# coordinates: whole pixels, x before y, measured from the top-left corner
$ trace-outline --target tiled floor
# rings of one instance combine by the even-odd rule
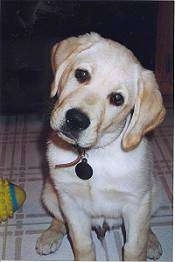
[[[24,188],[27,194],[27,198],[22,208],[15,213],[13,219],[9,219],[7,222],[0,225],[0,259],[7,260],[73,260],[73,254],[67,237],[65,237],[60,249],[55,253],[48,256],[39,256],[35,251],[35,243],[37,238],[43,230],[47,228],[51,219],[43,208],[40,202],[40,194],[43,182],[43,177],[47,170],[43,160],[44,150],[42,146],[43,140],[41,135],[45,121],[41,116],[33,115],[22,115],[18,116],[0,116],[0,176],[10,179]],[[162,125],[154,132],[153,145],[155,161],[155,171],[159,178],[162,184],[162,192],[163,200],[161,208],[157,214],[151,220],[153,231],[155,231],[163,247],[163,255],[159,261],[172,261],[172,158],[173,144],[172,140],[173,134],[173,112],[172,103],[165,99],[167,110],[167,114],[166,119]],[[98,241],[94,232],[93,236],[97,253],[97,260],[121,260],[122,235],[119,228],[107,233],[103,245]]]

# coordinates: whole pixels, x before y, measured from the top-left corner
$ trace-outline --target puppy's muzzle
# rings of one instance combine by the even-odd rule
[[[79,109],[75,108],[72,108],[67,111],[65,115],[65,121],[64,125],[62,129],[62,132],[68,137],[73,139],[77,139],[80,133],[81,132],[86,129],[87,129],[90,124],[90,120],[88,116],[83,112]]]

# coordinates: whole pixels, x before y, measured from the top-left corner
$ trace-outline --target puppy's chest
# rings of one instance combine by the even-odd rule
[[[110,204],[115,203],[116,205],[116,199],[118,199],[118,203],[123,201],[131,192],[132,190],[132,186],[131,184],[132,182],[130,178],[130,172],[132,172],[132,170],[128,170],[127,166],[122,164],[122,159],[118,160],[118,162],[112,159],[112,157],[110,158],[105,158],[95,162],[91,164],[94,171],[94,175],[93,176],[89,182],[91,197],[94,202],[94,203],[98,202],[102,204],[109,202]]]
[[[57,187],[58,191],[61,191],[63,195],[66,193],[70,199],[77,203],[77,205],[88,210],[90,214],[94,216],[99,215],[111,216],[114,210],[115,212],[114,217],[119,214],[123,204],[126,200],[131,194],[131,190],[132,186],[131,184],[130,177],[126,178],[132,171],[132,167],[128,171],[128,166],[124,163],[124,159],[121,157],[117,159],[109,155],[107,156],[103,155],[103,157],[91,156],[89,155],[87,159],[93,170],[93,176],[89,180],[85,180],[81,179],[76,175],[75,171],[75,167],[64,169],[58,171],[58,175],[55,175]]]
[[[106,147],[103,149],[88,151],[86,156],[88,163],[93,168],[93,176],[88,180],[81,179],[76,175],[75,166],[64,168],[56,169],[53,167],[57,164],[70,162],[78,156],[67,152],[51,144],[50,144],[48,152],[48,158],[50,165],[50,172],[55,184],[56,188],[62,196],[69,199],[69,204],[72,201],[78,205],[78,206],[87,210],[94,216],[99,215],[111,216],[114,210],[115,214],[120,211],[124,203],[126,203],[137,194],[138,190],[143,184],[143,176],[140,175],[140,172],[143,167],[144,150],[141,148],[127,153],[123,152],[118,144],[111,145],[110,148]]]

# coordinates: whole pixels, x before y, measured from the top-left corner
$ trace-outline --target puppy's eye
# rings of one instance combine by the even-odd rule
[[[113,105],[117,106],[121,106],[124,102],[124,98],[122,94],[118,93],[111,93],[109,96],[110,103]]]
[[[75,72],[75,76],[79,83],[83,83],[90,80],[90,75],[88,71],[83,69],[76,69]]]

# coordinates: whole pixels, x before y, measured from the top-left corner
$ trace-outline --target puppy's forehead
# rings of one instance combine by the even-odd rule
[[[90,48],[86,49],[83,51],[79,53],[77,57],[80,59],[87,59],[92,60],[99,61],[103,60],[104,62],[119,63],[119,64],[134,63],[138,62],[136,58],[131,51],[124,46],[116,42],[110,41],[108,41],[104,39],[104,41],[93,44]]]
[[[111,44],[107,42],[109,41],[103,41],[101,44],[101,42],[94,44],[91,48],[87,49],[82,52],[78,54],[75,60],[75,67],[81,67],[86,69],[90,71],[93,71],[102,75],[102,76],[108,74],[115,76],[117,79],[125,77],[127,78],[131,78],[136,69],[136,64],[138,68],[139,63],[135,57],[132,52],[123,46],[117,43]]]

